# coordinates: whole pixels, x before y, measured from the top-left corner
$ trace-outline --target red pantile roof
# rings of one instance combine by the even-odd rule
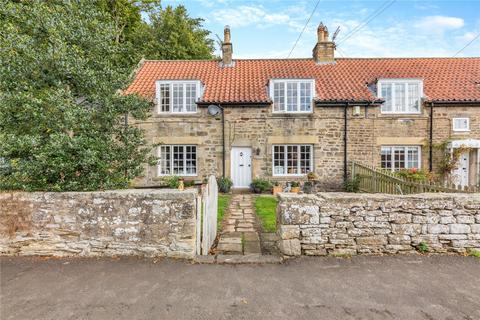
[[[233,67],[222,68],[217,61],[203,61],[199,60],[185,61],[144,61],[137,72],[133,81],[125,93],[137,93],[151,98],[155,97],[155,80],[200,80],[204,86],[204,94],[200,102],[235,103],[270,103],[267,87],[269,79],[280,78],[314,78],[316,85],[316,99],[320,101],[376,101],[375,95],[366,87],[380,78],[422,78],[424,85],[424,95],[431,101],[471,101],[480,102],[480,58],[337,58],[335,64],[318,65],[310,58],[308,59],[257,59],[247,60],[237,59]]]

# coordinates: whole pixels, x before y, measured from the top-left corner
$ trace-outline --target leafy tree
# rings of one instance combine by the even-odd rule
[[[150,103],[134,95],[124,96],[119,90],[126,87],[129,72],[121,61],[126,51],[118,42],[115,27],[110,18],[91,1],[39,1],[17,2],[0,0],[0,44],[0,158],[4,159],[0,166],[0,189],[47,190],[90,190],[126,187],[131,179],[140,174],[148,153],[142,133],[138,128],[126,125],[124,121],[127,114],[135,118],[145,118],[150,107]]]
[[[148,27],[141,31],[144,37],[139,36],[133,40],[134,46],[141,47],[143,56],[148,59],[211,59],[214,48],[214,41],[209,38],[210,32],[202,28],[203,19],[189,17],[186,9],[182,4],[176,7],[168,6],[150,14],[150,23]]]
[[[123,45],[125,55],[121,60],[127,65],[135,65],[141,58],[152,59],[212,59],[214,50],[214,41],[209,38],[210,32],[202,27],[203,19],[199,18],[191,18],[188,14],[187,10],[182,4],[176,7],[168,6],[161,8],[159,0],[100,0],[96,3],[100,9],[109,15],[114,26],[115,40]],[[150,18],[143,20],[142,13]]]

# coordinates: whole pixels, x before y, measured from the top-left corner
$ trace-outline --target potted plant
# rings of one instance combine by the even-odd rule
[[[300,183],[296,181],[293,181],[290,183],[291,189],[290,191],[293,193],[299,193],[300,191]]]
[[[308,182],[309,181],[313,181],[317,180],[317,175],[313,172],[309,172],[307,175]]]
[[[279,182],[274,182],[274,187],[273,185],[272,191],[273,195],[277,195],[275,194],[279,193],[283,191],[283,189]]]
[[[217,177],[217,182],[219,191],[223,193],[229,193],[233,183],[231,179],[227,177],[219,177],[218,179]]]

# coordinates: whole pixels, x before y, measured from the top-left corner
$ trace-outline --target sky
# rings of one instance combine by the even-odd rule
[[[223,27],[229,25],[231,29],[234,58],[286,58],[311,57],[313,48],[316,42],[316,28],[321,21],[327,26],[331,35],[340,26],[340,31],[336,39],[337,46],[336,57],[449,57],[453,56],[480,33],[480,0],[456,1],[374,0],[366,1],[320,0],[316,9],[309,23],[307,21],[318,0],[289,1],[285,0],[246,1],[236,0],[162,0],[162,6],[184,4],[191,17],[199,17],[204,19],[204,27],[212,32],[212,37],[216,40],[216,34],[223,38]],[[480,56],[480,38],[479,38],[456,56]],[[300,39],[292,51],[296,41],[305,25],[307,25]],[[221,54],[217,45],[217,55]]]

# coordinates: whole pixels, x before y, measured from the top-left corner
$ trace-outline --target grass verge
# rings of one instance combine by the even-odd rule
[[[265,232],[276,232],[276,214],[277,200],[275,197],[265,196],[259,196],[255,198],[255,203],[254,203],[257,215],[260,219],[262,223],[262,227]]]
[[[231,197],[231,195],[227,194],[221,194],[218,196],[218,200],[217,219],[217,230],[221,229],[223,219],[226,212],[227,212]]]

